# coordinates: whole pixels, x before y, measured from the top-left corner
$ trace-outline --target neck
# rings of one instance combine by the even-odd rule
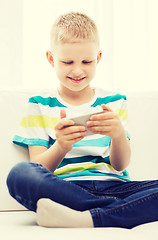
[[[94,89],[93,89],[90,87],[88,87],[80,91],[72,91],[68,89],[64,89],[60,87],[58,91],[61,98],[66,102],[72,105],[79,105],[84,104],[90,101],[91,101],[94,96]]]

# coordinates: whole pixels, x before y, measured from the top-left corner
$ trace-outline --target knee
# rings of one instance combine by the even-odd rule
[[[32,163],[28,162],[21,162],[19,163],[12,168],[9,173],[6,181],[7,183],[8,189],[11,195],[14,195],[15,189],[18,187],[16,186],[22,185],[24,184],[26,179],[25,180],[25,176],[28,176],[29,175],[30,165]]]

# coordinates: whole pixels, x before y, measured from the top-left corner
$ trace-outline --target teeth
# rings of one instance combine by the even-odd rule
[[[82,78],[74,78],[68,77],[71,79],[77,81],[84,79],[84,77]]]

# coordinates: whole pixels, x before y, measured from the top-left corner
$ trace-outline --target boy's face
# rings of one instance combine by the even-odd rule
[[[61,91],[62,90],[63,90],[80,91],[88,87],[89,88],[89,84],[95,75],[97,63],[100,61],[101,56],[101,52],[98,52],[96,45],[94,42],[84,41],[86,40],[82,41],[67,43],[62,43],[58,44],[53,56],[52,57],[50,52],[48,53],[47,51],[47,56],[48,60],[55,69],[58,78],[60,82]]]

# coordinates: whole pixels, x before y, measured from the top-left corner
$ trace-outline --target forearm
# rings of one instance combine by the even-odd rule
[[[35,156],[31,158],[30,159],[31,162],[38,163],[46,167],[51,171],[54,172],[59,165],[62,161],[64,158],[66,154],[66,152],[62,151],[62,150],[56,141],[50,148],[38,154],[35,154]]]
[[[112,139],[111,142],[110,160],[110,162],[112,166],[115,170],[120,171],[124,170],[128,165],[130,161],[131,151],[128,138],[126,136],[125,131],[122,135],[115,139]]]
[[[81,126],[74,126],[74,122],[72,120],[64,118],[66,117],[66,114],[64,108],[63,111],[61,109],[61,120],[56,124],[55,129],[56,141],[48,150],[46,147],[38,146],[29,146],[30,161],[32,162],[41,164],[46,167],[51,171],[54,172],[59,165],[62,161],[67,153],[72,149],[74,143],[78,142],[84,138],[86,134],[85,127]]]

